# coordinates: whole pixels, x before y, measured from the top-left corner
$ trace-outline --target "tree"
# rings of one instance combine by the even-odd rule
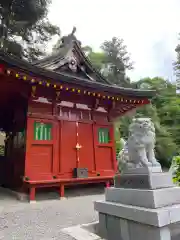
[[[133,68],[133,64],[130,60],[129,54],[128,53],[126,49],[126,45],[124,45],[124,41],[115,37],[113,37],[111,41],[105,41],[101,46],[101,51],[97,52],[93,51],[93,50],[90,46],[86,46],[82,47],[82,49],[87,57],[88,57],[94,67],[101,72],[102,75],[106,78],[113,84],[124,87],[130,87],[131,85],[130,80],[131,79],[126,76],[126,70],[130,70]],[[60,38],[54,46],[53,49],[54,52],[58,50],[60,48],[61,44],[61,40]]]
[[[120,86],[127,87],[131,86],[130,85],[130,79],[126,77],[126,69],[130,70],[133,68],[133,64],[130,60],[129,54],[128,54],[126,45],[124,45],[124,43],[123,39],[119,39],[115,37],[113,37],[111,41],[106,41],[102,44],[101,48],[105,54],[106,72],[107,77],[109,81]]]
[[[60,34],[59,28],[51,24],[50,23],[47,18],[47,11],[50,1],[48,0],[1,0],[0,5],[0,33],[1,49],[4,51],[19,57],[24,57],[30,60],[37,58],[44,55],[43,46],[50,40],[52,36],[56,34]]]
[[[133,64],[130,60],[129,54],[128,53],[126,49],[127,48],[124,44],[124,40],[113,37],[111,41],[105,41],[101,46],[101,52],[94,52],[91,47],[87,46],[86,45],[83,49],[86,54],[94,66],[101,72],[103,76],[107,78],[110,82],[119,86],[126,87],[130,87],[131,83],[130,84],[130,80],[126,75],[126,70],[130,70],[133,68]]]
[[[157,91],[156,96],[152,100],[152,104],[144,106],[137,110],[135,117],[150,117],[154,123],[156,131],[156,158],[160,161],[163,166],[169,167],[173,156],[178,153],[178,150],[180,146],[180,136],[176,133],[180,131],[180,101],[179,97],[175,93],[175,85],[161,78],[156,77],[152,79],[148,78],[142,79],[134,84],[134,88],[138,88],[153,89]],[[132,118],[125,116],[119,119],[121,137],[127,139],[128,135],[128,127],[131,122]]]
[[[31,61],[39,58],[46,55],[46,50],[45,50],[47,43],[51,40],[53,36],[57,35],[60,36],[60,29],[56,26],[52,25],[48,20],[47,18],[45,19],[39,20],[36,24],[31,27],[32,28],[27,29],[27,32],[23,38],[27,46],[27,48],[24,48],[24,55],[27,59]]]
[[[157,78],[149,79],[151,78],[147,79],[148,78],[142,80],[137,83],[139,86],[143,83],[149,84],[149,88],[156,90],[157,94],[156,95],[153,99],[152,102],[156,107],[159,118],[162,125],[165,126],[168,131],[172,136],[177,145],[180,146],[180,137],[177,133],[180,129],[180,100],[179,96],[176,95],[176,86],[175,84],[161,78]]]
[[[52,52],[55,53],[60,49],[62,43],[62,39],[60,37],[54,46],[53,45]]]
[[[105,68],[106,58],[106,57],[105,53],[101,51],[99,52],[94,52],[92,48],[90,46],[89,46],[82,47],[83,50],[85,54],[89,59],[94,67],[99,71],[103,73],[103,69]]]
[[[174,68],[177,80],[178,83],[180,83],[180,44],[178,44],[175,49],[177,55],[177,59],[174,63]]]

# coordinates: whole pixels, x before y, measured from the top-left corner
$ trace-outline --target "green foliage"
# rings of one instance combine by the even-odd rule
[[[180,184],[180,156],[177,156],[173,157],[172,163],[172,167],[175,169],[172,169],[176,171],[175,172],[173,179],[174,183],[178,184],[179,186]]]
[[[180,80],[180,44],[178,44],[175,49],[177,55],[177,59],[175,63],[174,62],[174,67],[177,79],[177,81],[179,86]]]
[[[103,66],[105,63],[106,56],[105,55],[103,52],[95,52],[91,51],[89,54],[89,58],[90,58],[93,65],[97,67],[95,68],[100,71],[103,69]]]
[[[15,55],[20,58],[24,57],[29,60],[33,60],[45,55],[44,54],[44,48],[48,41],[55,35],[60,33],[59,28],[51,24],[50,23],[47,18],[48,7],[50,2],[49,0],[2,0],[0,3],[0,48],[7,53]]]
[[[117,121],[114,125],[114,129],[115,143],[116,147],[115,145],[116,149],[116,154],[117,154],[122,150],[123,146],[121,139],[120,132],[120,127],[118,122]]]
[[[129,70],[133,68],[133,64],[130,60],[129,54],[128,53],[126,49],[126,45],[124,45],[124,43],[123,39],[119,39],[113,36],[112,40],[108,41],[104,41],[104,42],[101,46],[101,48],[102,52],[94,52],[91,47],[87,46],[83,48],[84,51],[89,58],[92,63],[97,69],[101,71],[102,75],[104,75],[110,82],[119,86],[128,87],[130,86],[130,79],[126,76],[126,72],[127,68]]]
[[[171,163],[172,158],[175,154],[179,152],[180,146],[180,137],[178,133],[180,130],[180,98],[176,94],[175,88],[174,84],[167,81],[161,78],[156,77],[152,79],[148,78],[142,79],[134,84],[133,88],[138,88],[153,89],[157,91],[157,95],[152,99],[152,104],[143,106],[137,110],[135,117],[150,117],[154,123],[156,131],[156,147],[155,149],[156,153],[156,157],[164,167],[169,167]],[[127,139],[128,135],[128,129],[130,122],[131,124],[132,117],[126,116],[119,118],[118,122],[120,126],[120,133],[121,137]]]
[[[126,69],[132,70],[133,63],[130,60],[129,54],[128,54],[126,45],[124,44],[124,40],[116,37],[113,37],[112,40],[104,42],[101,47],[102,49],[105,53],[106,54],[108,63],[111,63],[113,69],[114,67],[117,71],[118,72],[122,72]]]
[[[86,47],[85,51],[92,62],[108,79],[111,82],[124,87],[129,87],[137,89],[151,89],[156,91],[156,96],[152,99],[151,104],[143,107],[137,110],[135,117],[150,117],[154,123],[156,131],[156,157],[164,167],[169,167],[173,156],[179,151],[180,147],[180,135],[176,133],[180,132],[180,98],[176,94],[176,86],[172,83],[164,79],[159,77],[151,78],[146,78],[142,79],[137,82],[130,83],[125,76],[125,69],[132,69],[132,64],[122,40],[120,39],[114,38],[110,41],[105,41],[102,46],[102,54],[91,51],[93,50],[89,47]],[[115,132],[116,140],[116,148],[118,152],[121,147],[119,139],[121,138],[128,139],[128,128],[133,118],[125,115],[124,117],[120,117],[116,124],[116,129],[118,125],[119,132],[119,136]],[[179,48],[179,71],[180,69],[180,46]]]

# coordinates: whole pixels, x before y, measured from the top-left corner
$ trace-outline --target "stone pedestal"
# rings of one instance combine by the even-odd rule
[[[106,189],[105,196],[105,201],[99,201],[95,202],[95,210],[99,212],[99,232],[102,237],[109,240],[171,240],[170,224],[180,222],[180,188],[175,186],[172,181],[172,176],[168,173],[155,172],[135,174],[134,172],[115,177],[115,187]]]

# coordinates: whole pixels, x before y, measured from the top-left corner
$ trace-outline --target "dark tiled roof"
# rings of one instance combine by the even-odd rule
[[[53,55],[48,56],[43,59],[39,60],[33,62],[32,65],[33,65],[44,68],[47,67],[45,66],[53,63],[55,63],[62,60],[67,53],[69,49],[69,46],[64,47],[60,48],[57,52],[52,54]]]
[[[81,47],[81,43],[76,37],[74,34],[76,30],[75,26],[72,31],[69,35],[65,36],[60,39],[61,41],[59,48],[56,53],[41,60],[35,62],[32,64],[43,68],[45,68],[50,69],[56,72],[56,71],[60,71],[59,67],[61,68],[63,64],[60,63],[63,63],[67,56],[69,51],[74,51],[75,53],[78,57],[79,62],[82,63],[86,70],[88,70],[88,74],[86,71],[84,72],[88,79],[94,80],[98,82],[104,83],[110,85],[112,85],[107,79],[103,77],[101,73],[94,68],[89,60],[84,53],[84,52]],[[72,72],[72,78],[74,74]],[[93,77],[90,76],[93,75]]]
[[[96,81],[110,85],[111,85],[111,83],[101,75],[101,73],[94,68],[89,60],[85,55],[80,45],[78,40],[71,39],[73,40],[71,42],[69,39],[68,43],[64,44],[61,46],[59,48],[56,53],[52,54],[52,55],[40,60],[33,63],[31,64],[42,68],[48,69],[49,68],[53,69],[56,73],[57,69],[59,73],[59,66],[62,66],[61,62],[63,62],[66,57],[67,53],[68,55],[69,50],[74,50],[78,56],[80,60],[80,62],[84,64],[89,71],[93,74],[93,77],[95,80]],[[72,77],[76,75],[77,74],[72,73]]]
[[[105,84],[98,82],[91,81],[81,77],[74,77],[70,74],[58,72],[58,73],[48,70],[42,68],[37,66],[33,65],[26,61],[7,54],[0,52],[0,61],[1,63],[5,63],[9,65],[9,67],[14,67],[20,69],[20,70],[35,76],[45,78],[50,80],[55,83],[59,82],[64,83],[76,85],[80,87],[90,88],[91,89],[103,92],[105,92],[118,95],[131,96],[145,98],[150,98],[154,96],[155,95],[155,91],[149,90],[142,90],[127,88],[119,87],[115,85],[111,85]]]

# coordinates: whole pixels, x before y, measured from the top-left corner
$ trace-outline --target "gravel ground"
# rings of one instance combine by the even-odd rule
[[[97,214],[94,210],[93,203],[95,201],[104,199],[103,189],[101,188],[78,189],[66,191],[68,199],[64,200],[57,200],[59,195],[51,192],[47,193],[38,194],[37,199],[37,203],[31,204],[24,202],[20,202],[14,199],[13,197],[6,193],[0,188],[0,239],[11,240],[50,240],[52,239],[57,240],[74,240],[73,238],[66,234],[62,232],[62,229],[80,224],[84,224],[93,222],[98,220]],[[172,240],[180,240],[180,223],[172,225]],[[44,200],[48,198],[49,199],[55,199],[53,200]]]
[[[68,199],[62,200],[54,200],[38,201],[37,203],[33,204],[18,202],[9,198],[5,195],[3,205],[3,198],[1,192],[0,207],[0,239],[11,240],[48,240],[52,239],[65,240],[73,240],[73,238],[61,232],[61,229],[72,226],[80,224],[89,223],[97,220],[97,215],[93,208],[93,202],[104,198],[102,191],[98,192],[96,188],[95,193],[91,194],[94,191],[89,189],[89,190],[84,194],[82,189],[78,197],[74,197],[72,193]]]

